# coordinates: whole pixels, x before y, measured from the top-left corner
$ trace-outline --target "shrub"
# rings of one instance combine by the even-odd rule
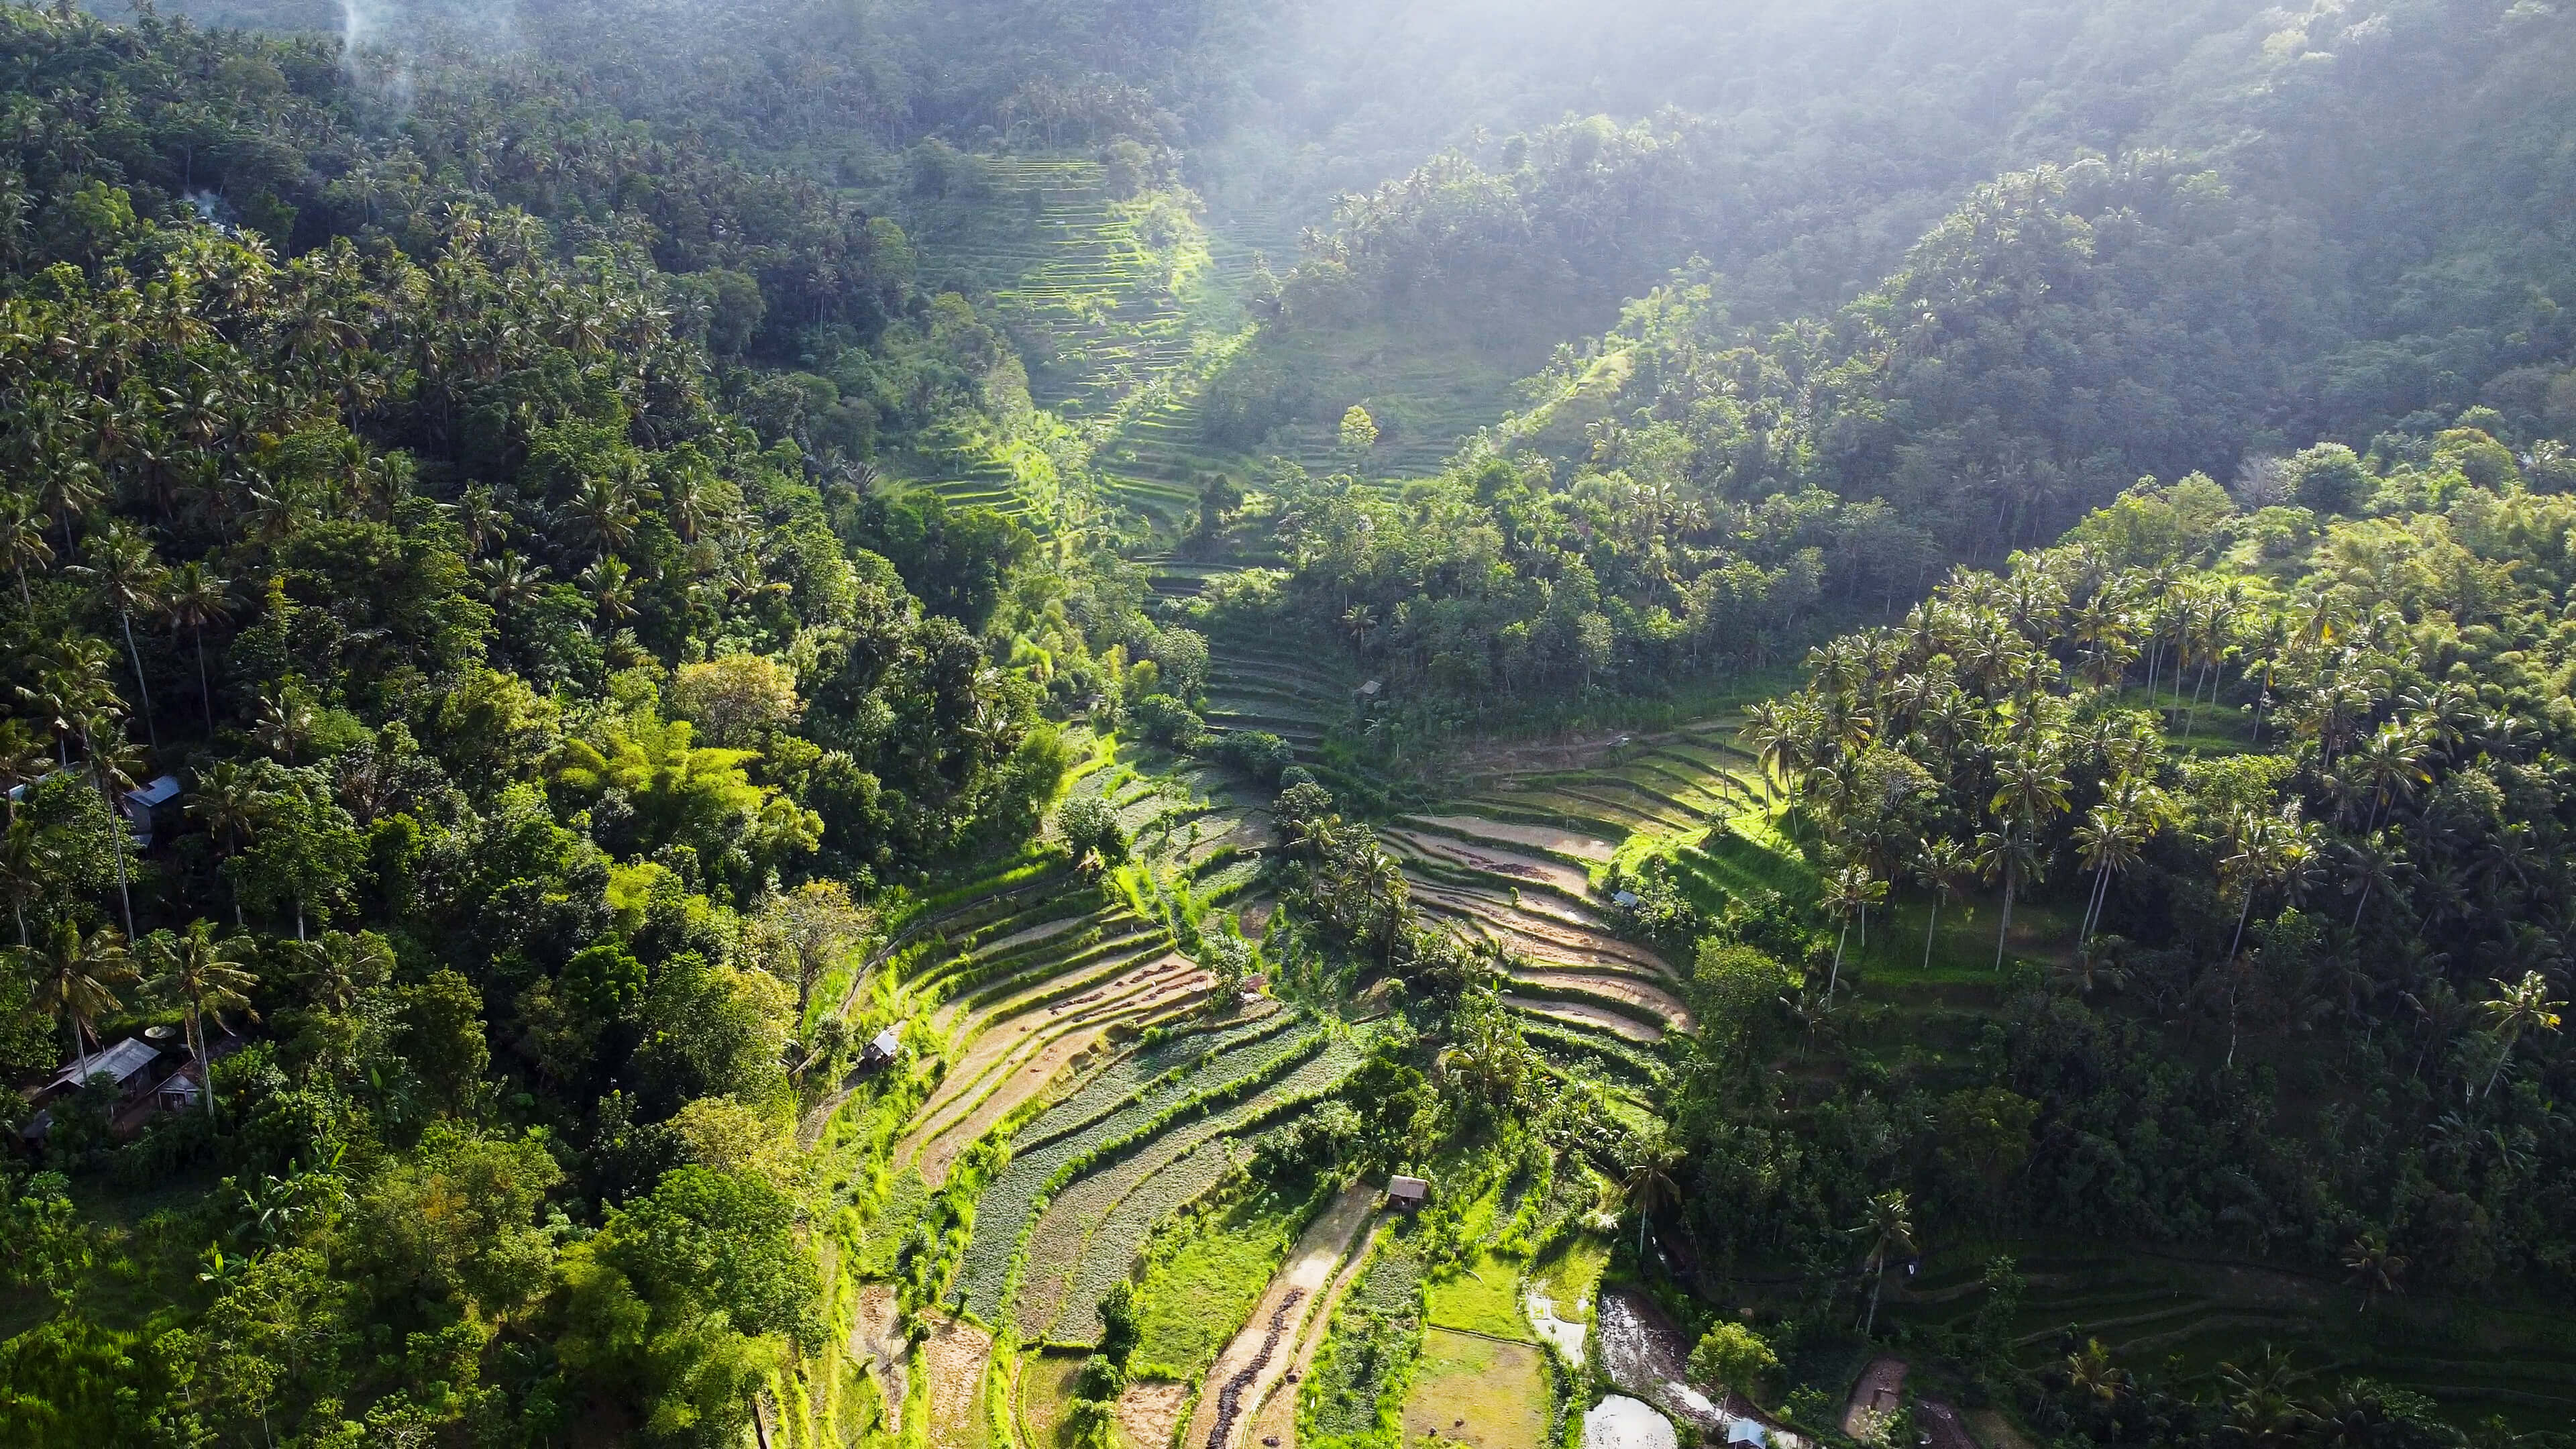
[[[1295,762],[1293,748],[1277,735],[1264,731],[1239,731],[1225,736],[1216,747],[1216,756],[1265,785],[1276,786]]]
[[[1067,802],[1058,812],[1058,826],[1077,861],[1096,854],[1103,864],[1116,864],[1127,859],[1130,843],[1121,827],[1116,811],[1105,799],[1097,796],[1083,796]]]
[[[1178,699],[1169,694],[1148,694],[1136,702],[1131,711],[1132,717],[1146,738],[1177,750],[1189,751],[1201,748],[1207,733],[1203,720]]]

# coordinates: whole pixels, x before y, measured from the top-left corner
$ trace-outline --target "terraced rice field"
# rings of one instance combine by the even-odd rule
[[[1005,1303],[1013,1260],[1029,1222],[1063,1184],[1107,1153],[1140,1146],[1199,1098],[1224,1093],[1247,1094],[1286,1071],[1320,1045],[1316,1031],[1289,1011],[1266,1006],[1231,1022],[1185,1032],[1115,1060],[1022,1129],[1010,1164],[986,1190],[978,1210],[976,1239],[967,1252],[959,1282],[966,1308],[988,1321],[996,1321]]]
[[[1298,751],[1300,759],[1312,761],[1332,725],[1353,717],[1357,689],[1363,681],[1349,670],[1339,649],[1321,649],[1293,640],[1224,637],[1211,640],[1211,663],[1205,719],[1215,731],[1264,731],[1277,735]]]
[[[1505,955],[1509,1002],[1614,1063],[1634,1060],[1625,1049],[1655,1041],[1669,1027],[1692,1025],[1675,967],[1645,948],[1615,937],[1592,885],[1594,876],[1633,834],[1703,832],[1711,821],[1755,804],[1754,765],[1733,739],[1741,723],[1721,718],[1667,734],[1568,747],[1559,759],[1511,760],[1450,806],[1403,816],[1381,829],[1381,839],[1405,866],[1417,905],[1467,940],[1489,944]]]
[[[1340,1035],[1322,1041],[1286,1070],[1224,1107],[1199,1115],[1155,1136],[1137,1149],[1076,1178],[1057,1194],[1029,1234],[1030,1252],[1010,1308],[1024,1342],[1095,1344],[1100,1333],[1096,1306],[1112,1285],[1129,1272],[1154,1224],[1211,1189],[1249,1154],[1252,1133],[1283,1112],[1336,1088],[1361,1061],[1361,1048]]]
[[[2472,1327],[2466,1333],[2434,1311],[2417,1319],[2414,1304],[2384,1300],[2365,1317],[2355,1313],[2356,1298],[2339,1282],[2251,1264],[2080,1250],[2034,1250],[2023,1244],[2017,1260],[2028,1284],[2013,1326],[2024,1361],[2036,1364],[2053,1356],[2066,1329],[2103,1342],[2120,1362],[2146,1364],[2178,1363],[2201,1373],[2274,1344],[2292,1352],[2301,1368],[2322,1373],[2361,1374],[2414,1391],[2537,1424],[2563,1424],[2576,1414],[2576,1355],[2553,1324],[2490,1304],[2453,1306]],[[1912,1322],[1965,1323],[1977,1308],[1979,1269],[1962,1260],[1927,1274],[1898,1311]]]

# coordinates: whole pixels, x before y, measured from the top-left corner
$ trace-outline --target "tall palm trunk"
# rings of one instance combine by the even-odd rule
[[[90,757],[109,814],[111,854],[114,860],[127,941],[132,942],[135,934],[125,856],[129,838],[125,816],[117,809],[111,783],[103,768],[98,768],[98,757],[88,737],[84,734],[84,750]]]
[[[1998,934],[1998,945],[1993,969],[1999,974],[2004,957],[2011,919],[2015,881],[2015,872],[2008,867],[2005,874],[2005,887],[2002,905],[2001,921]]]
[[[197,666],[200,677],[201,699],[206,719],[208,734],[211,739],[216,726],[212,708],[212,700],[202,636],[202,626],[192,629]]]
[[[120,609],[120,619],[130,658],[137,682],[143,717],[147,728],[147,741],[157,754],[157,731],[153,722],[153,708],[142,664],[131,626],[130,612]]]
[[[213,1120],[214,1110],[211,1079],[211,1066],[206,1045],[201,1012],[192,1004],[187,1013],[187,1025],[191,1040],[191,1050],[200,1070],[200,1090],[209,1120]]]
[[[1940,895],[1936,892],[1927,926],[1923,959],[1923,968],[1928,971],[1941,903]]]
[[[1838,935],[1837,948],[1829,977],[1828,1000],[1833,996],[1838,984],[1839,968],[1843,958],[1844,946],[1850,931],[1850,925],[1847,920]]]

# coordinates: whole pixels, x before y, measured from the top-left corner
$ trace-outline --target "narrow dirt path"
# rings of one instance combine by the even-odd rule
[[[1287,1370],[1263,1400],[1249,1427],[1239,1438],[1238,1443],[1263,1445],[1265,1449],[1294,1449],[1300,1388],[1324,1346],[1334,1314],[1365,1269],[1384,1219],[1373,1218],[1369,1227],[1364,1228],[1325,1291],[1309,1307]]]
[[[1295,1332],[1305,1321],[1299,1311],[1326,1289],[1374,1209],[1378,1191],[1363,1184],[1346,1189],[1304,1232],[1243,1325],[1210,1367],[1182,1449],[1233,1449],[1256,1407],[1291,1367],[1295,1357]]]

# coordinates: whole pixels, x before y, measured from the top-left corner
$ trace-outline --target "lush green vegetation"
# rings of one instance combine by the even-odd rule
[[[2002,4],[1124,0],[463,6],[191,0],[187,20],[0,8],[0,736],[0,1064],[16,1154],[0,1170],[0,1443],[879,1446],[1569,1445],[1614,1384],[1709,1442],[1747,1411],[1833,1447],[1958,1423],[1983,1444],[2554,1449],[2576,1404],[2576,1135],[2567,1120],[2576,488],[2567,25],[2534,0]],[[1895,1413],[1845,1414],[1865,1365],[1907,1365]]]

